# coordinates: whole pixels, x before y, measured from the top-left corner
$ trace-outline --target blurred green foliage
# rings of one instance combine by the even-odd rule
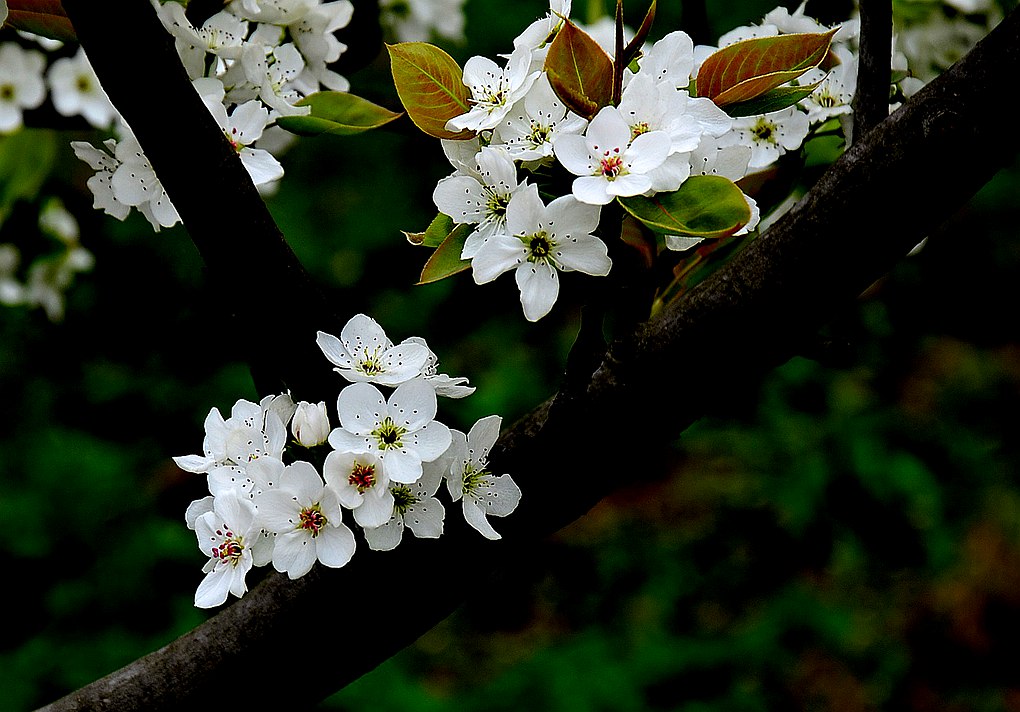
[[[465,606],[406,650],[320,705],[321,710],[389,712],[714,710],[1018,710],[1020,694],[1013,642],[1020,631],[1020,410],[1020,323],[1010,317],[1020,289],[1019,164],[996,178],[921,250],[825,327],[826,358],[793,358],[745,397],[680,435],[664,466],[635,447],[633,471],[621,473],[620,492],[473,592]],[[170,456],[199,452],[207,410],[257,396],[243,363],[260,338],[233,334],[183,228],[153,232],[137,214],[121,224],[92,211],[81,165],[65,153],[40,191],[60,196],[82,222],[82,242],[98,259],[71,289],[65,322],[53,325],[40,310],[0,309],[0,547],[9,615],[0,635],[0,710],[14,712],[42,705],[168,642],[209,616],[191,605],[203,561],[182,518],[187,503],[204,494],[205,481],[176,469]],[[431,188],[448,171],[437,142],[413,131],[383,130],[356,137],[304,139],[282,156],[288,176],[268,203],[291,244],[342,313],[371,312],[395,339],[424,335],[447,373],[468,375],[479,390],[466,400],[444,403],[449,424],[461,428],[492,412],[512,421],[552,394],[576,328],[575,275],[566,275],[561,303],[537,325],[523,321],[513,280],[476,287],[467,275],[413,287],[429,251],[409,245],[399,231],[424,229],[434,215]],[[509,42],[546,4],[468,0],[468,45],[449,48],[458,57],[505,52]],[[709,4],[716,32],[759,18],[772,4],[735,1]],[[358,94],[394,107],[383,62],[350,77]],[[23,200],[13,205],[0,237],[31,228],[37,209]],[[659,33],[678,26],[680,3],[660,3]],[[525,496],[560,496],[557,488]]]

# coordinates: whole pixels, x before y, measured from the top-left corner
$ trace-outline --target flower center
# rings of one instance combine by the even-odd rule
[[[600,164],[599,173],[609,180],[613,180],[617,177],[625,173],[625,167],[622,158],[619,154],[620,148],[615,148],[612,152],[608,150],[604,152],[603,156],[600,160]]]
[[[401,516],[405,514],[408,509],[420,500],[411,490],[407,485],[398,485],[391,488],[391,493],[394,498],[394,509],[396,513]]]
[[[375,475],[375,467],[371,465],[364,465],[356,462],[348,479],[350,485],[356,487],[359,493],[362,494],[373,486],[376,480]]]
[[[371,433],[377,440],[378,446],[380,450],[394,449],[404,447],[401,438],[407,431],[393,423],[392,419],[387,416]]]
[[[545,231],[540,231],[531,235],[523,236],[522,239],[528,246],[529,254],[528,261],[532,262],[547,259],[553,247],[548,235]]]
[[[235,567],[239,564],[242,557],[244,549],[243,538],[235,534],[225,526],[221,529],[216,530],[216,534],[224,537],[223,541],[212,549],[212,557],[222,562]]]
[[[631,139],[632,141],[639,136],[649,131],[650,128],[647,122],[640,122],[631,126]]]
[[[473,493],[478,487],[482,485],[484,480],[490,475],[489,471],[485,469],[484,462],[481,468],[475,469],[473,465],[468,464],[463,474],[463,490],[466,495]]]
[[[15,94],[15,90],[13,84],[2,84],[0,87],[0,100],[10,100],[14,98]]]
[[[358,370],[367,376],[373,376],[381,374],[385,371],[385,367],[379,356],[380,347],[378,347],[370,353],[365,349],[362,360],[358,362],[356,366]]]
[[[756,140],[760,142],[775,142],[774,135],[774,125],[760,118],[751,131]]]
[[[489,194],[486,209],[488,217],[500,220],[505,217],[507,207],[510,200],[510,196],[506,194],[499,194],[494,192]]]
[[[320,505],[317,503],[309,507],[303,508],[300,513],[298,527],[310,533],[312,537],[316,537],[324,527],[328,525],[328,521],[325,515],[321,511]]]

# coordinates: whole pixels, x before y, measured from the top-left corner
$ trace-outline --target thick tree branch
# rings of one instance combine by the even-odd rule
[[[801,343],[957,209],[1017,153],[1019,138],[1002,129],[1001,120],[981,99],[1010,84],[1020,69],[1020,14],[1013,12],[968,56],[853,145],[791,213],[706,282],[613,349],[584,392],[551,410],[546,402],[503,435],[491,462],[498,471],[511,471],[525,493],[519,510],[499,524],[505,540],[486,542],[450,512],[444,537],[435,541],[409,539],[393,552],[360,551],[343,570],[316,570],[295,582],[272,572],[246,596],[169,645],[48,706],[45,710],[165,710],[251,704],[279,695],[295,707],[315,702],[357,678],[414,640],[470,596],[484,596],[484,576],[580,516],[605,495],[644,473],[655,474],[654,458],[679,431],[709,411],[721,411],[754,378],[795,354]],[[158,135],[187,165],[161,176],[175,203],[193,189],[195,202],[203,205],[211,185],[220,184],[224,159],[206,168],[205,157],[194,157],[192,133],[176,130]],[[129,118],[141,133],[143,123],[162,121],[163,91],[153,88],[150,106]],[[260,270],[260,256],[243,257],[249,268]],[[117,43],[122,32],[110,26],[108,42]],[[119,66],[99,70],[104,83]],[[273,676],[258,676],[265,665],[273,665]],[[138,57],[152,83],[153,67]],[[65,0],[69,7],[82,8],[81,0]],[[209,265],[214,277],[223,264]],[[202,220],[190,212],[184,220]]]

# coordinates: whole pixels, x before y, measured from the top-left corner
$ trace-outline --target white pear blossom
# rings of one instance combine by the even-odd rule
[[[335,0],[331,2],[325,2],[311,9],[299,20],[289,25],[289,32],[296,46],[304,58],[305,68],[295,81],[303,86],[304,93],[313,93],[321,85],[332,91],[348,91],[351,85],[347,79],[329,68],[329,65],[338,60],[347,47],[337,38],[335,33],[349,24],[352,18],[354,8],[350,0]]]
[[[230,416],[225,420],[217,407],[211,408],[204,421],[205,436],[203,442],[203,455],[174,456],[174,461],[180,468],[193,473],[207,473],[217,466],[232,465],[243,467],[264,456],[280,460],[286,445],[287,433],[286,426],[274,406],[276,397],[268,396],[257,403],[240,398],[232,407]]]
[[[231,493],[227,493],[213,500],[211,509],[198,516],[195,522],[195,531],[199,547],[210,559],[203,568],[205,575],[196,592],[194,602],[197,607],[209,608],[224,604],[229,593],[241,598],[248,589],[244,578],[254,563],[252,548],[260,533],[261,528],[256,519],[255,509],[251,502]]]
[[[607,204],[618,196],[631,196],[645,193],[653,188],[653,180],[648,174],[663,165],[669,155],[672,144],[669,135],[662,131],[649,131],[632,138],[632,129],[616,106],[605,106],[592,119],[584,136],[571,134],[558,136],[553,145],[556,158],[570,172],[577,176],[572,183],[572,193],[579,201],[595,205]]]
[[[447,374],[438,373],[438,358],[434,352],[428,348],[426,341],[420,337],[412,336],[404,341],[416,343],[428,349],[429,356],[419,375],[435,389],[437,395],[457,399],[466,397],[476,391],[475,387],[467,385],[469,379],[465,377],[452,377]]]
[[[453,131],[469,130],[477,132],[493,128],[501,122],[517,101],[524,97],[540,73],[531,69],[531,53],[527,48],[513,51],[502,68],[492,60],[483,56],[474,56],[468,59],[463,68],[463,82],[471,91],[471,107],[468,112],[452,118],[446,124],[447,129]]]
[[[135,207],[149,220],[155,230],[176,225],[180,218],[134,135],[128,132],[115,146],[115,157],[119,163],[112,175],[111,184],[115,197],[118,202]]]
[[[493,132],[492,143],[504,146],[511,158],[524,162],[546,161],[553,156],[552,142],[559,134],[582,133],[587,125],[587,120],[567,109],[554,92],[546,74],[542,72],[522,101],[517,103]]]
[[[337,407],[340,425],[329,434],[328,442],[335,450],[376,453],[382,461],[389,479],[396,483],[408,484],[417,480],[422,474],[422,463],[434,460],[444,453],[450,442],[450,430],[446,425],[434,419],[437,412],[437,398],[434,388],[421,378],[398,385],[388,399],[371,383],[355,383],[344,388],[338,396]]]
[[[549,312],[558,297],[559,287],[558,271],[578,271],[595,276],[607,276],[612,265],[606,245],[590,233],[599,225],[600,207],[580,202],[572,196],[562,196],[555,199],[547,206],[543,203],[536,186],[532,184],[512,198],[507,209],[506,232],[493,235],[471,261],[474,280],[479,284],[490,282],[504,272],[514,269],[525,317],[531,321],[536,321]]]
[[[839,60],[839,64],[828,72],[816,68],[808,71],[800,78],[799,82],[806,85],[819,83],[811,94],[800,102],[800,106],[807,111],[807,117],[810,124],[817,124],[835,116],[842,116],[852,113],[852,102],[856,90],[858,63],[856,55],[844,46],[833,47],[833,52]]]
[[[59,58],[52,63],[47,73],[47,80],[50,91],[50,98],[57,112],[64,116],[82,115],[94,128],[109,129],[119,114],[102,88],[96,75],[83,50],[79,48],[73,56]]]
[[[766,114],[739,118],[734,119],[733,133],[738,143],[749,146],[752,151],[749,168],[757,170],[769,166],[785,153],[799,148],[809,132],[810,124],[807,114],[794,105],[784,109]]]
[[[447,488],[454,502],[461,501],[463,514],[467,523],[488,539],[497,540],[501,538],[488,520],[488,516],[507,516],[515,510],[521,500],[521,490],[508,474],[494,475],[488,470],[488,456],[499,435],[502,420],[499,416],[493,415],[478,420],[466,435],[459,431],[452,431],[453,440],[449,452],[450,469],[447,474]]]
[[[322,331],[317,332],[317,344],[329,361],[335,366],[334,370],[351,382],[371,382],[389,386],[394,386],[412,379],[421,374],[429,358],[429,349],[418,343],[407,341],[394,345],[378,322],[364,314],[357,314],[346,323],[339,338]]]
[[[354,534],[341,520],[341,506],[336,492],[325,484],[313,465],[302,460],[286,465],[278,486],[262,493],[254,499],[259,519],[266,531],[276,534],[272,558],[273,567],[293,579],[305,575],[317,561],[328,567],[337,568],[344,566],[353,556],[356,546]]]
[[[463,172],[459,171],[439,181],[433,192],[433,200],[439,211],[449,216],[458,224],[473,224],[478,225],[468,236],[462,249],[461,259],[470,259],[491,235],[501,230],[505,224],[505,212],[511,197],[523,187],[524,183],[518,180],[516,167],[508,151],[501,147],[488,146],[481,149],[475,156],[475,168]]]
[[[185,6],[178,2],[172,1],[156,5],[161,22],[174,37],[177,51],[191,78],[195,79],[206,75],[206,58],[209,53],[217,58],[213,73],[222,73],[226,66],[226,61],[240,58],[249,29],[248,24],[232,12],[225,10],[215,13],[204,22],[201,28],[196,28],[185,15]]]
[[[248,80],[258,87],[258,97],[278,115],[307,115],[311,107],[293,105],[303,97],[291,83],[305,68],[304,58],[293,43],[287,43],[278,47],[274,47],[268,55],[260,44],[254,43],[246,46],[241,56],[241,65]]]
[[[530,69],[535,70],[541,70],[544,65],[549,45],[562,25],[563,18],[569,18],[572,7],[572,0],[549,0],[549,11],[543,16],[531,23],[513,42],[515,50],[526,49],[531,56]]]
[[[663,83],[677,89],[687,89],[694,70],[694,48],[693,41],[687,33],[680,31],[675,31],[668,34],[645,49],[639,61],[639,75],[646,76],[658,83]],[[625,69],[624,80],[627,84],[635,75],[629,69]]]
[[[85,162],[96,172],[86,180],[86,184],[93,195],[93,208],[100,209],[119,220],[124,220],[130,213],[132,207],[117,199],[112,186],[112,178],[121,161],[115,158],[116,139],[108,139],[102,144],[107,150],[103,151],[84,141],[71,141],[71,146],[77,158]]]
[[[363,528],[374,528],[384,524],[392,517],[394,500],[382,461],[374,452],[346,452],[334,450],[326,456],[323,466],[323,475],[326,482],[337,494],[341,505],[352,510],[356,523]]]
[[[422,476],[413,483],[391,483],[389,488],[393,503],[391,515],[387,521],[378,527],[364,529],[363,533],[370,549],[383,551],[395,549],[402,539],[405,528],[410,530],[417,538],[437,538],[442,535],[445,517],[445,509],[442,503],[434,496],[441,485],[443,473],[447,466],[447,460],[424,463]]]
[[[251,100],[235,106],[229,114],[224,103],[225,91],[221,81],[215,78],[201,78],[194,83],[208,109],[231,145],[237,153],[243,165],[256,186],[278,180],[284,175],[282,164],[267,150],[250,147],[253,143],[259,139],[270,120],[270,113],[259,101]]]
[[[13,42],[2,42],[0,46],[0,134],[11,133],[23,126],[23,110],[38,108],[46,98],[46,87],[44,79],[46,60],[42,53],[33,49],[25,49]]]

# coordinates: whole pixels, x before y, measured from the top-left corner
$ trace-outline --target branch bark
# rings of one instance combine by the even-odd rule
[[[857,141],[785,218],[756,240],[733,261],[656,319],[613,345],[586,388],[545,403],[505,432],[491,456],[494,470],[512,472],[525,494],[518,511],[500,522],[503,541],[486,542],[454,516],[447,517],[447,532],[440,540],[407,540],[394,552],[361,551],[343,570],[317,570],[294,582],[272,571],[247,595],[172,643],[43,708],[50,712],[74,710],[168,710],[257,703],[277,696],[295,706],[312,704],[348,684],[417,638],[470,596],[485,596],[485,574],[514,561],[641,472],[654,473],[654,458],[684,428],[708,412],[721,411],[761,374],[791,357],[830,316],[847,305],[957,209],[1020,151],[1020,137],[1002,130],[1001,117],[982,101],[1013,81],[1020,67],[1020,12],[1014,11],[969,55]],[[168,56],[143,43],[124,48],[122,38],[132,35],[116,25],[140,20],[142,2],[121,3],[116,20],[89,18],[85,0],[63,0],[104,86],[116,84],[129,63],[119,60],[125,50],[144,71],[146,81],[131,95],[110,96],[122,107],[142,101],[128,118],[193,236],[207,227],[201,213],[238,174],[212,140],[213,132],[182,86],[169,89],[179,78]],[[271,272],[260,249],[283,254],[264,215],[243,229],[264,232],[240,260],[246,269]],[[208,263],[212,278],[227,278],[236,265],[215,259]],[[207,235],[210,240],[237,230],[234,212]],[[255,678],[266,664],[274,674]],[[281,270],[298,270],[286,257]]]

